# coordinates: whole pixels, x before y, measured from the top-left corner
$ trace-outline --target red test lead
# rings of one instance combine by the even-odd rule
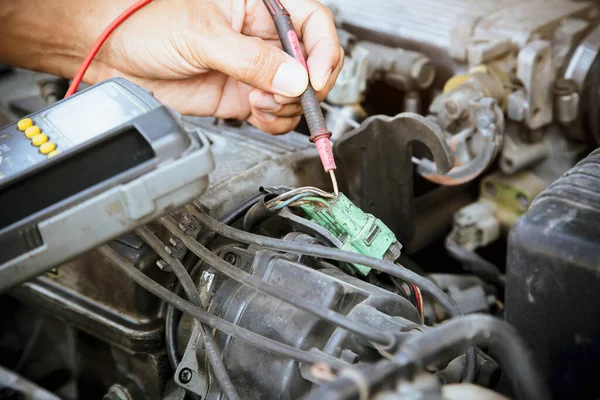
[[[331,175],[332,181],[336,195],[338,194],[338,190],[334,172],[336,167],[330,140],[331,132],[327,129],[324,117],[315,91],[310,82],[307,88],[300,98],[304,114],[310,133],[310,140],[316,145],[318,153],[325,171]],[[289,13],[284,7],[279,0],[262,0],[273,19],[284,50],[307,68],[306,62],[295,30]]]

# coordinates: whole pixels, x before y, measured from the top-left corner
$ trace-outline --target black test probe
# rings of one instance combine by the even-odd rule
[[[303,111],[310,133],[310,141],[315,144],[325,172],[330,174],[332,181],[335,194],[338,195],[338,190],[336,178],[334,173],[336,166],[330,141],[331,133],[327,128],[325,120],[315,91],[309,81],[307,88],[300,98]],[[298,37],[295,30],[289,13],[279,0],[262,0],[273,19],[284,50],[288,54],[293,57],[299,62],[308,70]]]

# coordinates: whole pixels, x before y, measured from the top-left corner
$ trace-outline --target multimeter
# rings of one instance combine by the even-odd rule
[[[93,86],[0,130],[0,291],[32,278],[81,253],[108,241],[200,196],[208,185],[208,174],[214,167],[210,145],[201,132],[186,129],[180,122],[180,116],[156,100],[152,94],[126,80],[117,78]]]

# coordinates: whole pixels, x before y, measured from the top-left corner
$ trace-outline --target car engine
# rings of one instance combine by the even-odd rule
[[[593,1],[557,0],[323,0],[334,14],[346,61],[335,86],[323,104],[339,169],[340,194],[329,193],[330,179],[323,171],[304,122],[286,136],[272,137],[241,121],[182,116],[184,125],[207,136],[215,161],[208,188],[197,200],[0,295],[0,398],[13,399],[326,399],[597,399],[600,393],[593,376],[600,366],[600,325],[594,315],[598,309],[600,221],[600,145],[600,5]],[[0,121],[9,124],[62,98],[68,85],[66,79],[6,67],[0,75]]]

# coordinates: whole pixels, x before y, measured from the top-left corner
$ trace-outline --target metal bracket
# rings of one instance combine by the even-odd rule
[[[333,147],[340,166],[340,171],[344,172],[340,177],[342,188],[366,212],[376,214],[397,236],[401,243],[407,243],[412,239],[415,229],[415,213],[413,185],[412,143],[416,141],[423,143],[431,152],[440,173],[445,173],[454,166],[453,157],[442,131],[434,122],[420,115],[412,113],[403,113],[394,117],[382,116],[373,116],[364,121],[359,127],[343,136]]]
[[[198,395],[204,397],[208,389],[208,381],[207,376],[203,374],[199,374],[199,367],[197,355],[197,349],[201,339],[202,330],[201,325],[198,321],[194,321],[194,326],[184,354],[181,361],[178,366],[174,376],[175,382],[186,390]]]
[[[537,40],[530,43],[521,50],[518,56],[517,76],[525,88],[508,95],[508,115],[512,120],[525,122],[530,129],[536,129],[553,122],[553,94],[552,86],[555,79],[555,73],[550,42]]]
[[[454,150],[455,156],[462,149],[467,151],[467,139],[479,138],[481,147],[474,158],[458,159],[455,167],[446,173],[440,173],[434,163],[426,159],[418,160],[418,172],[426,179],[445,186],[457,186],[471,181],[483,173],[488,166],[493,162],[503,143],[504,121],[503,114],[495,99],[486,97],[471,103],[473,114],[474,126],[465,130],[461,133],[452,136],[449,142],[449,147]]]

